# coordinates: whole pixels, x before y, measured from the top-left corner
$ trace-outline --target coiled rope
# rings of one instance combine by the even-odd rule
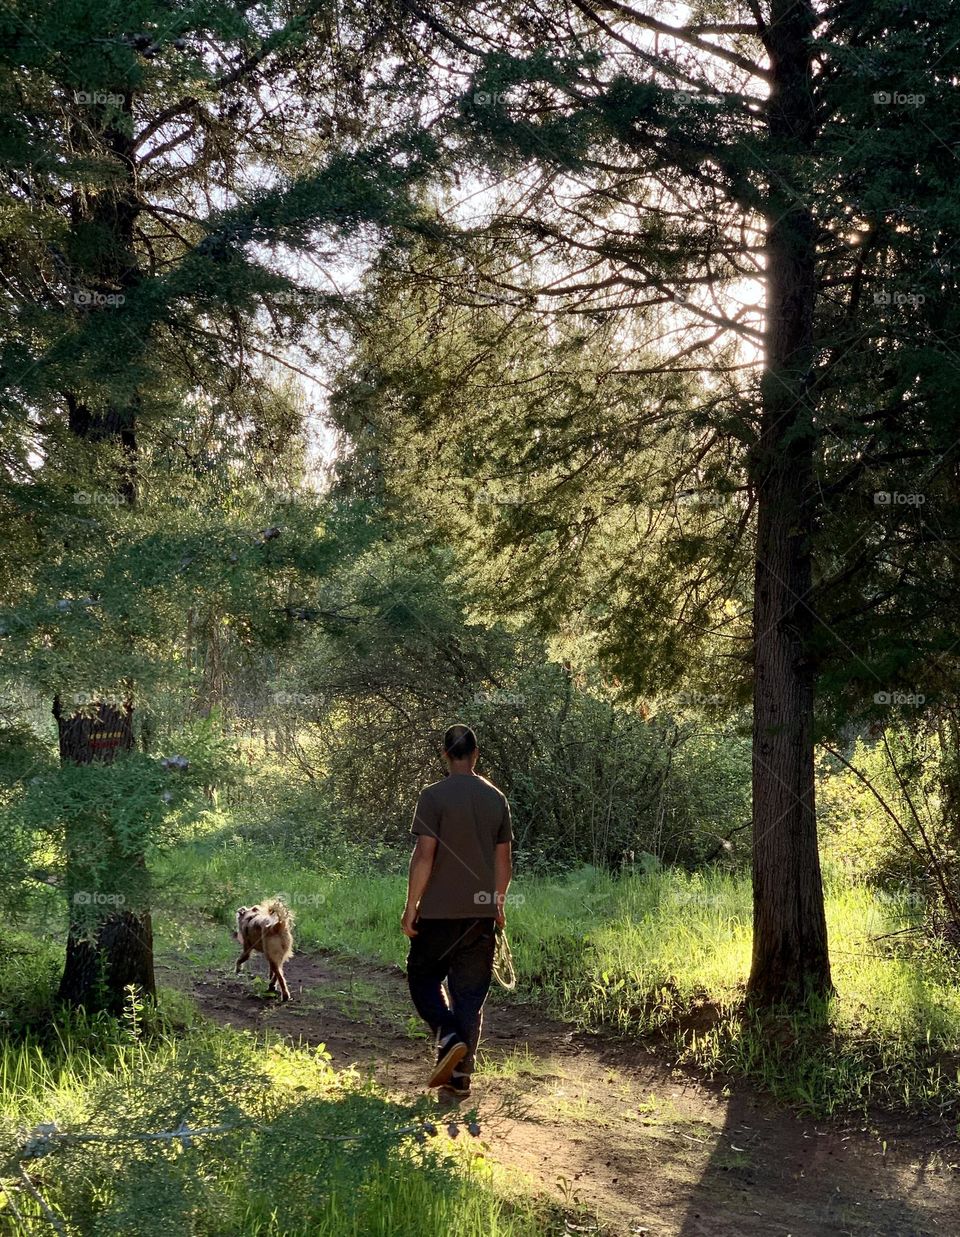
[[[493,975],[500,986],[507,990],[513,990],[516,986],[516,975],[511,952],[505,928],[497,924],[495,931],[496,942],[493,969]]]

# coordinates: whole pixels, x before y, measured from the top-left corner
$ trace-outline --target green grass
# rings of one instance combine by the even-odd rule
[[[139,1025],[142,1014],[133,1009],[128,1020],[62,1026],[54,1041],[10,1037],[0,1050],[0,1232],[39,1232],[42,1204],[22,1188],[16,1165],[23,1159],[33,1185],[69,1234],[189,1234],[193,1237],[244,1237],[248,1234],[379,1237],[443,1232],[471,1237],[530,1237],[562,1230],[562,1220],[516,1192],[484,1157],[481,1142],[461,1128],[458,1141],[425,1125],[422,1105],[398,1104],[349,1071],[337,1073],[324,1050],[298,1048],[204,1025],[175,1031],[154,1017],[152,1026]],[[185,1120],[191,1127],[230,1126],[225,1132],[198,1136],[190,1143],[119,1141],[117,1135],[176,1129]],[[58,1141],[41,1155],[28,1155],[30,1132],[51,1121],[63,1132],[107,1135],[105,1141]]]
[[[564,1217],[535,1203],[499,1174],[469,1135],[418,1137],[424,1109],[392,1099],[351,1071],[336,1072],[326,1053],[212,1027],[198,1018],[188,998],[164,991],[160,1014],[132,1008],[126,1020],[49,1017],[49,1002],[61,959],[55,890],[41,911],[47,932],[5,932],[0,956],[0,1151],[0,1230],[27,1233],[43,1218],[40,1203],[23,1188],[16,1167],[32,1129],[52,1121],[62,1130],[110,1134],[226,1124],[233,1128],[183,1146],[168,1143],[66,1142],[27,1163],[31,1180],[70,1234],[189,1233],[198,1237],[448,1233],[516,1237],[562,1231]],[[828,913],[838,998],[790,1017],[750,1014],[741,1001],[751,945],[748,881],[728,874],[638,873],[617,878],[585,868],[558,878],[519,879],[508,921],[519,980],[518,997],[582,1026],[602,1026],[653,1040],[676,1059],[721,1077],[743,1076],[813,1114],[891,1105],[957,1119],[960,1090],[960,995],[954,958],[910,933],[878,939],[910,925],[910,903],[841,884],[828,890]],[[208,832],[168,855],[157,868],[159,951],[198,967],[229,965],[237,951],[228,931],[236,906],[282,891],[296,912],[299,949],[326,949],[387,962],[402,962],[407,945],[399,930],[404,876],[363,871],[363,863],[325,861],[321,871],[292,865],[282,854],[220,832]],[[550,1069],[522,1052],[487,1069],[507,1085]],[[363,977],[330,991],[361,1019],[378,996]],[[572,1105],[568,1116],[586,1122],[598,1116]]]
[[[960,993],[955,956],[913,934],[873,940],[912,925],[910,902],[839,883],[828,889],[827,908],[837,999],[793,1016],[756,1015],[743,1006],[743,984],[749,968],[751,937],[750,889],[747,879],[718,871],[691,876],[675,871],[614,877],[591,868],[554,878],[517,879],[508,922],[521,999],[535,999],[555,1015],[584,1026],[608,1026],[626,1034],[657,1037],[682,1061],[718,1076],[747,1076],[780,1097],[817,1114],[876,1105],[938,1112],[957,1119],[960,1102]],[[298,868],[252,842],[209,835],[165,858],[161,875],[195,909],[214,922],[229,925],[237,904],[285,891],[297,915],[299,948],[327,949],[389,962],[402,962],[407,948],[398,923],[404,895],[404,876],[344,870]],[[223,962],[233,950],[224,932],[210,947]]]

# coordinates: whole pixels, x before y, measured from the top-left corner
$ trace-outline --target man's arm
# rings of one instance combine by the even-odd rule
[[[504,903],[512,877],[512,844],[509,842],[497,843],[495,853],[496,921],[501,928],[505,924]]]
[[[426,834],[419,834],[411,856],[409,868],[407,899],[401,922],[403,932],[411,938],[417,934],[414,925],[417,916],[419,903],[428,884],[433,868],[438,842],[437,837]]]

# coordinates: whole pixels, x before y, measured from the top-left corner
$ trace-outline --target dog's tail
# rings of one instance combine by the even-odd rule
[[[294,924],[294,917],[292,912],[281,897],[277,896],[265,902],[264,909],[271,920],[276,920],[276,925],[271,929],[271,933],[286,930],[288,942],[284,956],[284,961],[292,955],[292,931]]]
[[[294,917],[292,911],[281,898],[277,896],[268,900],[263,906],[264,912],[278,923],[289,930],[294,926]]]

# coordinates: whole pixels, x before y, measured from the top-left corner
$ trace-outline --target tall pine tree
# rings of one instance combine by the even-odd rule
[[[465,285],[503,303],[523,297],[544,316],[611,322],[651,344],[648,375],[697,367],[711,385],[743,365],[738,402],[698,404],[690,419],[745,447],[749,490],[730,512],[726,536],[750,524],[755,556],[750,664],[754,712],[754,956],[749,990],[766,1003],[831,988],[816,834],[813,752],[818,726],[835,729],[844,717],[876,715],[897,685],[949,669],[953,584],[939,573],[955,542],[954,511],[945,501],[955,468],[956,436],[947,409],[957,394],[953,350],[958,202],[952,170],[959,130],[953,81],[957,67],[957,13],[944,2],[919,12],[900,4],[745,3],[694,8],[684,20],[660,17],[655,6],[574,1],[548,9],[519,2],[495,14],[486,6],[419,5],[424,40],[435,39],[470,80],[466,90],[439,80],[450,160],[480,179],[494,173],[485,195],[469,190],[481,213],[468,227],[454,194],[443,206],[444,224],[466,250],[482,236],[501,245],[502,262],[465,268]],[[542,458],[563,439],[535,409],[529,423]],[[636,641],[643,640],[643,614],[635,611]],[[741,343],[731,370],[730,340]]]
[[[158,637],[162,579],[188,571],[197,554],[178,542],[174,503],[180,469],[205,475],[230,439],[283,452],[282,429],[271,417],[270,364],[281,363],[310,375],[323,347],[315,331],[336,288],[327,276],[341,246],[396,219],[416,220],[406,192],[430,154],[430,143],[394,132],[382,143],[373,125],[390,83],[371,100],[368,67],[387,57],[392,26],[377,6],[274,3],[193,5],[157,0],[122,5],[36,2],[0,11],[4,123],[0,140],[0,178],[5,224],[1,238],[4,393],[0,405],[6,523],[19,534],[9,560],[6,633],[30,680],[72,685],[53,699],[63,763],[80,768],[129,759],[137,729],[138,695],[167,640]],[[61,992],[70,1001],[118,1007],[127,984],[153,990],[149,906],[139,897],[101,906],[72,928]],[[234,514],[214,537],[228,557],[208,579],[248,567],[271,579],[308,570],[319,553],[307,540],[282,541],[274,523],[246,529],[256,548],[235,544],[240,528]],[[115,831],[103,817],[100,840],[110,871],[143,869],[148,839]],[[76,891],[89,867],[90,830],[78,820],[67,831],[67,889]],[[251,583],[250,609],[264,599]],[[138,545],[144,578],[133,568]],[[164,492],[164,459],[173,480]]]

